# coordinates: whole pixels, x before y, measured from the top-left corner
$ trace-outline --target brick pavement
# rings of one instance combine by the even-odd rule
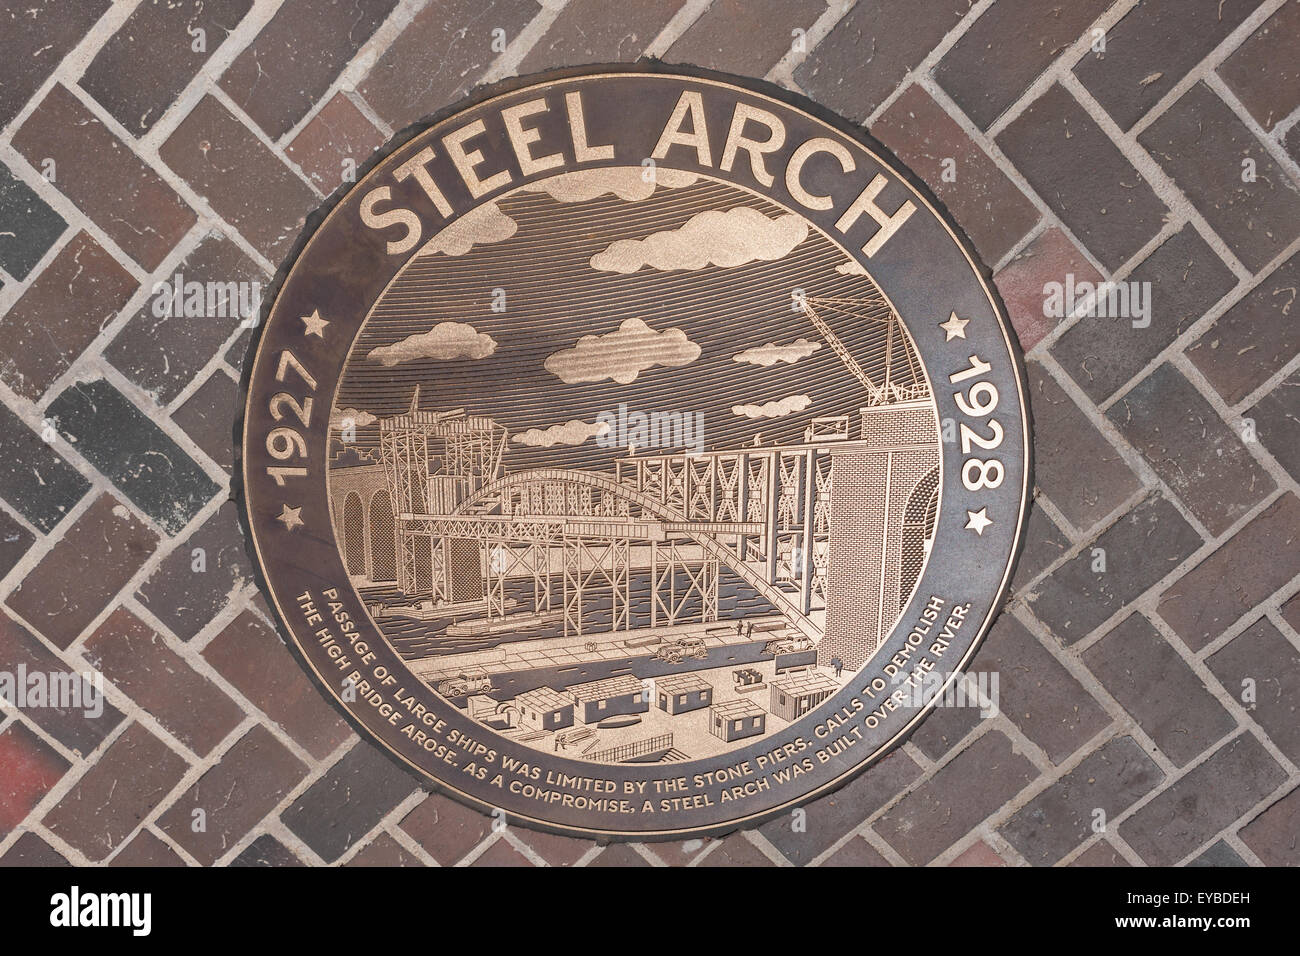
[[[0,863],[198,865],[1300,865],[1300,305],[1300,1],[1288,0],[1081,0],[1062,6],[1018,0],[643,0],[630,8],[605,0],[27,0],[0,4],[0,669],[100,672],[108,701],[100,719],[40,707],[0,712]],[[932,186],[968,230],[996,277],[1028,355],[1038,460],[1035,506],[1013,598],[973,666],[1002,673],[1002,712],[988,720],[960,710],[936,713],[896,754],[803,814],[720,840],[609,847],[510,828],[422,788],[337,717],[282,645],[256,592],[228,497],[238,374],[249,335],[234,310],[198,319],[156,317],[154,284],[174,280],[266,282],[311,210],[395,131],[482,83],[538,68],[647,55],[767,77],[864,123]],[[1072,276],[1152,283],[1152,322],[1043,314],[1043,285]]]

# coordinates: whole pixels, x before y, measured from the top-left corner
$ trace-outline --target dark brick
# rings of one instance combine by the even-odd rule
[[[1203,83],[1196,84],[1141,134],[1138,140],[1182,190],[1237,257],[1254,273],[1264,267],[1300,234],[1300,194],[1292,177],[1273,160],[1270,153],[1223,101]],[[1255,164],[1256,180],[1244,183],[1242,163],[1248,158]]]
[[[1106,436],[1099,431],[1050,375],[1035,361],[1028,364],[1035,447],[1035,483],[1071,523],[1081,529],[1089,528],[1114,511],[1140,487],[1138,480]]]
[[[26,716],[75,754],[82,756],[90,754],[122,721],[123,715],[105,700],[98,716],[89,715],[85,706],[78,708],[55,708],[48,705],[20,708]],[[38,673],[63,675],[72,672],[84,675],[88,668],[69,668],[34,636],[9,616],[0,614],[0,671],[16,675],[21,667],[28,674]]]
[[[307,767],[264,727],[255,725],[185,792],[159,819],[159,827],[201,863],[210,866],[235,845],[287,795],[307,773]],[[195,832],[193,825],[195,810],[203,810],[206,828],[203,832]]]
[[[1279,612],[1282,617],[1295,631],[1300,632],[1300,593],[1298,593],[1279,607]]]
[[[229,474],[233,473],[234,445],[232,425],[238,418],[241,407],[238,384],[232,377],[218,369],[173,413],[172,418],[209,457]]]
[[[399,826],[416,841],[441,865],[449,866],[460,860],[483,841],[491,833],[491,818],[439,794],[432,793],[402,819]]]
[[[1122,823],[1119,829],[1120,836],[1151,866],[1168,866],[1177,863],[1252,808],[1285,780],[1286,773],[1250,733],[1244,733],[1222,747],[1213,755],[1166,789]]]
[[[148,0],[137,7],[95,57],[78,83],[133,135],[140,136],[150,130],[252,7],[252,0]],[[202,52],[194,49],[200,29],[203,40]]]
[[[1013,751],[1011,741],[998,731],[990,731],[983,735],[881,817],[874,825],[875,830],[911,865],[925,865],[971,830],[1025,787],[1038,775],[1030,761]]]
[[[87,0],[73,4],[58,0],[31,0],[21,3],[9,3],[0,8],[0,61],[10,65],[6,70],[5,81],[0,87],[0,127],[7,126],[68,53],[111,5],[110,0]]]
[[[1098,403],[1106,399],[1141,370],[1236,285],[1236,277],[1205,242],[1190,223],[1168,239],[1122,281],[1130,283],[1150,283],[1149,327],[1137,328],[1132,317],[1085,316],[1061,336],[1051,347],[1052,353],[1085,393]]]
[[[999,676],[999,710],[1031,740],[1044,750],[1052,762],[1058,764],[1105,727],[1110,721],[1091,695],[1039,642],[1015,617],[1004,614],[997,621],[977,654],[971,670],[996,672]]]
[[[89,489],[90,485],[69,463],[54,450],[55,446],[43,441],[6,407],[0,405],[0,496],[39,530],[46,533],[52,530]]]
[[[225,354],[224,359],[228,365],[239,373],[243,368],[252,338],[251,330],[244,330],[238,335]]]
[[[1272,805],[1239,832],[1239,836],[1266,866],[1281,867],[1300,867],[1300,787],[1292,791]]]
[[[1074,69],[1076,76],[1124,131],[1130,128],[1261,4],[1261,0],[1142,0],[1106,33],[1105,52],[1089,51]]]
[[[1121,737],[1108,742],[1027,804],[1000,828],[1000,832],[1032,865],[1054,865],[1091,835],[1097,809],[1103,810],[1107,824],[1160,784],[1164,776],[1160,769],[1131,737]]]
[[[23,280],[62,234],[67,225],[64,219],[47,204],[24,182],[16,178],[6,166],[0,164],[0,267],[16,279]]]
[[[617,843],[604,848],[588,865],[594,867],[615,867],[619,868],[634,867],[645,867],[650,865],[647,860],[638,853],[628,843]]]
[[[38,401],[54,380],[63,374],[126,304],[137,287],[131,275],[87,234],[81,231],[70,240],[15,304],[4,320],[5,335],[0,340],[0,377],[23,397]]]
[[[1300,653],[1267,618],[1262,618],[1206,660],[1207,664],[1231,696],[1244,704],[1278,749],[1294,762],[1300,761]],[[1248,678],[1254,683],[1254,704],[1243,701],[1244,683]]]
[[[281,814],[282,822],[328,863],[336,860],[358,840],[365,836],[382,818],[415,789],[415,781],[376,746],[362,740],[357,744]]]
[[[804,865],[822,853],[850,830],[900,793],[921,775],[921,769],[906,753],[895,751],[878,764],[856,777],[843,788],[804,807],[805,832],[795,832],[792,826],[793,816],[788,814],[775,818],[760,828],[760,832],[795,865]]]
[[[1293,578],[1300,570],[1300,501],[1294,494],[1284,494],[1219,548],[1168,588],[1161,597],[1158,613],[1191,649],[1199,650],[1214,640],[1231,624]]]
[[[1057,83],[1036,100],[999,134],[996,141],[1042,198],[1106,268],[1116,270],[1160,231],[1168,210],[1141,175],[1067,90]]]
[[[649,845],[650,851],[669,866],[687,866],[700,857],[704,850],[714,842],[712,838],[704,838],[681,841],[657,842]]]
[[[471,866],[484,868],[513,867],[532,867],[536,865],[526,856],[504,839],[499,839],[483,853],[475,859]]]
[[[0,735],[0,767],[5,768],[0,783],[0,840],[7,836],[24,821],[31,811],[61,779],[71,765],[57,751],[42,740],[22,723],[14,721]]]
[[[700,861],[699,866],[706,867],[748,868],[769,867],[774,865],[770,859],[741,833],[736,833],[719,841],[717,846]]]
[[[1156,491],[1126,514],[1070,560],[1062,565],[1036,587],[1029,597],[1033,611],[1067,646],[1077,642],[1160,580],[1201,546],[1201,538],[1171,503]],[[1104,550],[1105,571],[1093,570],[1095,549]]]
[[[1218,319],[1187,352],[1189,358],[1229,404],[1235,404],[1259,387],[1300,352],[1300,311],[1292,314],[1300,287],[1300,256],[1300,252],[1282,264]]]
[[[1069,865],[1079,867],[1127,867],[1132,865],[1115,850],[1114,846],[1105,840],[1100,840],[1073,860]]]
[[[571,866],[593,846],[591,841],[554,834],[522,830],[517,830],[516,835],[547,862],[550,866]]]
[[[891,866],[888,860],[877,850],[863,838],[854,836],[843,846],[819,865],[830,867],[887,867]]]
[[[288,0],[219,80],[222,88],[274,141],[289,131],[326,92],[331,83],[395,7],[398,0],[369,0],[364,4],[351,0]],[[438,57],[447,56],[449,51],[438,49]]]
[[[42,867],[67,867],[71,865],[65,858],[34,833],[28,832],[22,834],[0,858],[0,867],[21,867],[25,868]]]
[[[105,357],[130,380],[154,395],[159,404],[168,404],[179,395],[239,326],[244,302],[226,295],[230,283],[242,283],[251,307],[255,284],[259,295],[265,278],[260,268],[251,261],[236,244],[218,233],[210,233],[160,282],[138,313],[129,320],[105,350]],[[203,285],[202,314],[173,314],[175,300],[169,298],[178,278],[196,294]],[[205,294],[209,288],[216,290],[210,309]]]
[[[317,759],[322,759],[334,751],[349,735],[348,727],[324,698],[324,692],[316,687],[273,629],[250,612],[244,612],[227,626],[202,651],[204,658],[243,695]]]
[[[791,49],[794,41],[793,30],[807,30],[826,10],[826,0],[715,0],[666,52],[665,59],[740,74],[763,76]]]
[[[344,181],[344,160],[351,160],[353,173],[383,144],[384,137],[350,100],[341,93],[337,93],[303,128],[286,149],[286,153],[322,192],[329,194]]]
[[[185,542],[176,548],[158,567],[142,585],[137,595],[143,604],[183,640],[191,640],[254,578],[245,551],[245,544],[234,502],[227,502]],[[203,551],[201,570],[196,570],[196,550]]]
[[[13,146],[38,170],[47,158],[55,161],[56,187],[86,213],[128,255],[149,270],[156,268],[196,221],[196,215],[164,181],[109,130],[64,86],[57,84],[13,136]]]
[[[798,84],[819,102],[845,116],[863,122],[962,19],[972,6],[972,0],[859,0],[793,73]]]
[[[637,4],[622,4],[616,16],[610,16],[606,0],[573,0],[563,8],[550,28],[523,59],[518,72],[522,75],[554,67],[585,63],[600,63],[635,60],[683,5],[683,0],[638,0]]]
[[[1112,0],[1078,0],[1045,8],[1041,0],[1002,0],[985,10],[942,59],[935,70],[935,79],[981,129],[986,129],[1025,92],[1037,77],[1111,4]],[[1014,49],[1008,49],[1008,40],[1015,37]]]
[[[380,833],[369,845],[352,857],[346,865],[352,867],[380,867],[384,868],[401,867],[423,867],[424,863],[386,833]]]
[[[1233,52],[1217,70],[1240,101],[1265,130],[1270,130],[1300,106],[1300,5],[1289,3],[1282,6]]]
[[[998,263],[1039,220],[1038,210],[995,163],[919,85],[912,85],[872,124],[871,131],[930,186],[971,239],[985,263]],[[947,159],[955,161],[955,182],[944,182],[944,164]]]
[[[1180,500],[1216,537],[1275,490],[1275,482],[1245,448],[1240,435],[1228,426],[1190,382],[1171,364],[1167,362],[1118,400],[1107,413],[1128,441],[1137,448]]]
[[[1289,471],[1294,478],[1300,479],[1300,372],[1293,372],[1246,413],[1244,417],[1255,420],[1257,438],[1279,463]]]
[[[1026,526],[1024,546],[1018,560],[1012,584],[1013,592],[1018,595],[1028,587],[1029,583],[1060,558],[1070,549],[1070,541],[1035,500],[1031,506]]]
[[[1184,766],[1235,729],[1236,721],[1172,647],[1141,614],[1133,614],[1083,654],[1084,661],[1111,694],[1176,766]]]
[[[185,762],[140,724],[132,724],[86,771],[77,783],[44,818],[43,823],[49,830],[96,862],[101,861],[127,838],[179,781],[187,769]]]
[[[16,519],[4,511],[0,509],[0,578],[6,576],[24,556],[35,540],[35,536]]]
[[[1244,867],[1248,865],[1225,841],[1220,840],[1186,865],[1190,867]]]
[[[131,698],[142,706],[179,740],[200,756],[205,755],[239,725],[244,715],[231,699],[207,678],[197,672],[156,633],[127,610],[121,607],[108,617],[84,643],[85,658]]]
[[[114,855],[108,865],[114,867],[183,867],[187,864],[171,847],[147,829],[142,829],[130,842]]]
[[[274,837],[264,834],[256,839],[237,856],[229,865],[233,867],[299,867],[305,865],[294,853],[277,841]]]
[[[211,203],[212,208],[273,262],[286,255],[302,228],[306,216],[318,203],[310,187],[210,94],[199,103],[159,149],[161,159]]]
[[[984,840],[978,840],[973,845],[953,859],[947,866],[960,868],[973,867],[1003,867],[1007,865],[1007,861],[998,854]]]
[[[500,0],[488,6],[477,0],[446,0],[425,6],[382,55],[358,89],[365,101],[396,130],[432,113],[466,94],[498,54],[491,49],[493,29],[504,29],[508,41],[516,37],[540,10],[535,0]],[[430,58],[430,50],[438,51],[438,57]]]
[[[78,452],[116,484],[134,503],[169,532],[179,532],[220,489],[158,426],[106,380],[98,379],[69,387],[50,404],[48,411],[64,438],[75,446]]]
[[[27,575],[5,602],[60,649],[68,647],[157,548],[157,536],[111,495],[101,495],[76,521],[53,548]]]
[[[920,725],[909,739],[916,746],[929,758],[936,761],[942,758],[963,740],[981,721],[981,710],[977,707],[963,706],[937,707]]]
[[[1047,315],[1045,285],[1053,282],[1065,285],[1068,276],[1073,276],[1076,283],[1101,281],[1102,277],[1062,230],[1050,226],[1037,236],[996,274],[995,281],[1023,349],[1032,349],[1062,321],[1061,317]]]

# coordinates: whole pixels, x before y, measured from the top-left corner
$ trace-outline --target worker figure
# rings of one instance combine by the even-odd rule
[[[838,656],[831,659],[831,665],[834,669],[835,677],[840,679],[843,667],[843,662]]]
[[[745,636],[748,638],[752,637],[753,632],[754,628],[754,624],[752,621],[746,623],[746,629]]]
[[[738,621],[736,626],[737,636],[742,636],[744,629],[744,621]]]

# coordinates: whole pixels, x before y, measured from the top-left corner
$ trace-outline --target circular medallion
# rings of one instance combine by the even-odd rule
[[[267,594],[305,662],[360,726],[391,753],[461,799],[528,825],[607,839],[706,835],[756,823],[834,788],[897,745],[948,692],[1002,603],[1021,536],[1031,469],[1023,368],[1001,303],[967,242],[918,180],[856,127],[769,83],[641,63],[544,74],[495,87],[429,122],[388,150],[313,224],[279,279],[248,374],[241,464],[246,518]]]

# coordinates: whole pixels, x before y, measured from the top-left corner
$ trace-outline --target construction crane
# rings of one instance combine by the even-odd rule
[[[904,346],[906,359],[912,380],[912,384],[900,385],[891,381],[894,361],[895,340],[899,337],[897,318],[891,307],[880,299],[805,296],[799,301],[802,310],[835,354],[868,394],[867,407],[874,407],[900,401],[913,401],[929,397],[924,376],[912,351]],[[886,324],[886,337],[882,384],[877,385],[843,343],[817,309],[843,314],[851,318]]]

